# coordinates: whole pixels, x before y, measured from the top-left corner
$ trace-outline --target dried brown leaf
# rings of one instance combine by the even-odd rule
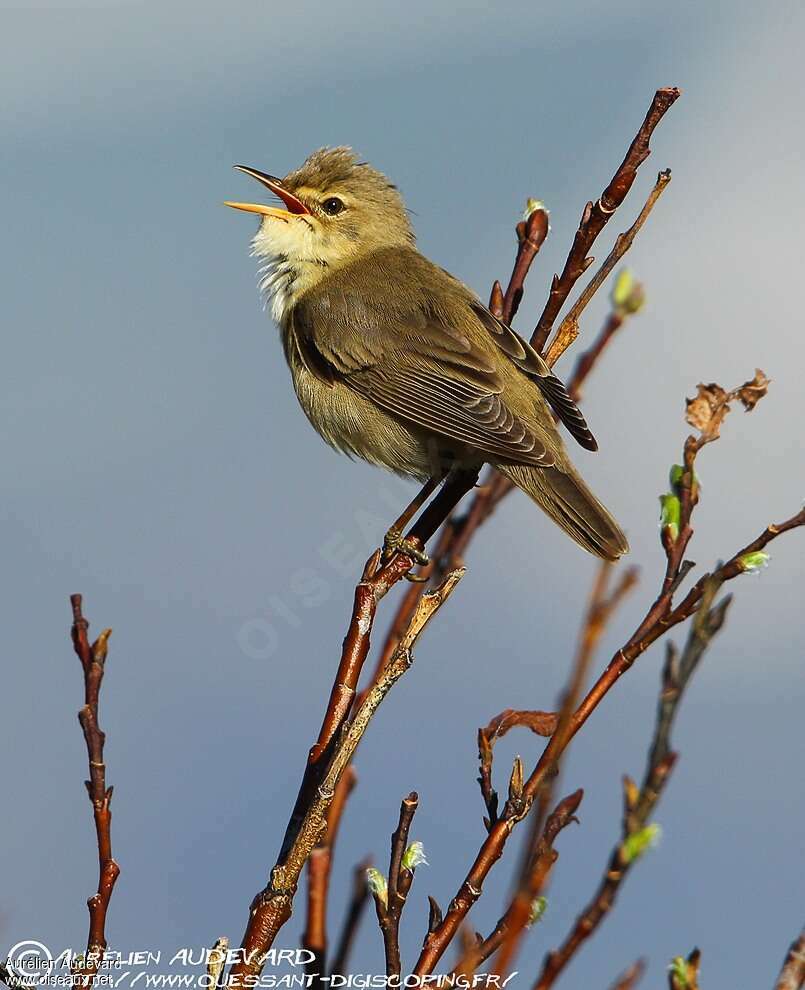
[[[757,403],[766,395],[771,380],[765,374],[762,370],[756,368],[754,378],[743,385],[737,390],[737,394],[746,411],[752,411]]]
[[[549,737],[555,732],[558,722],[558,714],[550,712],[506,709],[490,721],[486,728],[481,731],[487,740],[492,741],[503,736],[514,727],[522,726],[543,737]]]
[[[717,382],[706,385],[698,383],[696,397],[686,400],[686,420],[693,427],[703,433],[707,433],[717,437],[724,417],[728,409],[725,403],[727,393]]]

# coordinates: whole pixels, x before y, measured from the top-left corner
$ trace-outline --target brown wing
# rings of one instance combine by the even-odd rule
[[[397,417],[433,433],[471,447],[493,459],[544,467],[555,464],[554,455],[529,425],[508,408],[503,397],[503,385],[495,366],[494,353],[476,345],[460,330],[460,320],[445,319],[445,311],[420,298],[397,299],[397,305],[368,299],[365,292],[354,292],[334,279],[326,289],[306,295],[295,305],[292,331],[298,349],[308,369],[326,381],[335,376],[360,394]]]
[[[598,445],[582,414],[562,383],[553,373],[542,357],[536,352],[532,346],[502,321],[498,319],[478,302],[472,306],[474,313],[493,338],[498,346],[538,387],[558,418],[582,447],[596,452]]]

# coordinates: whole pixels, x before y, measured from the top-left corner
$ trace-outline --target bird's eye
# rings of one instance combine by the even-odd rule
[[[344,211],[345,205],[341,199],[337,197],[328,197],[322,204],[323,211],[332,217]]]

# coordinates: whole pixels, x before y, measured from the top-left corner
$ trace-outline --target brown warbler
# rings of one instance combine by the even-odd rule
[[[553,420],[552,412],[582,446],[593,451],[598,446],[577,406],[537,352],[505,323],[495,317],[471,290],[418,252],[407,212],[397,189],[383,174],[343,147],[315,151],[302,166],[281,179],[247,167],[236,165],[282,201],[284,208],[248,203],[226,204],[262,216],[251,250],[262,263],[260,283],[276,320],[298,400],[316,431],[334,448],[427,484],[397,524],[402,525],[450,472],[466,472],[475,477],[484,462],[492,465],[528,495],[583,548],[605,559],[616,559],[628,550],[627,540],[615,520],[585,485],[569,460]],[[386,551],[402,550],[420,561],[428,559],[394,527],[386,537]]]

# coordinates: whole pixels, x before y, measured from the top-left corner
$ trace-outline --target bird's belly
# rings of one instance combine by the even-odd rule
[[[326,384],[302,367],[292,368],[294,386],[300,405],[315,429],[330,446],[349,455],[386,468],[398,474],[423,480],[431,476],[433,456],[428,450],[433,447],[424,433],[397,420],[342,383]]]

